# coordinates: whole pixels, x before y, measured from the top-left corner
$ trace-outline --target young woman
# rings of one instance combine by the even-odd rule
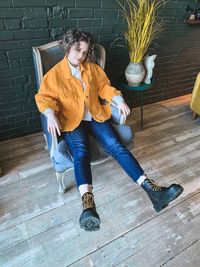
[[[38,108],[47,117],[48,131],[53,135],[63,135],[66,143],[69,147],[74,159],[74,168],[77,187],[82,198],[83,206],[83,210],[80,217],[80,227],[88,231],[94,231],[100,229],[100,218],[96,210],[94,199],[92,192],[92,176],[90,162],[90,154],[88,134],[92,134],[105,149],[117,161],[130,177],[144,189],[152,202],[155,210],[159,212],[182,193],[183,189],[179,184],[173,184],[168,187],[157,186],[153,181],[148,178],[139,164],[132,154],[123,146],[109,121],[111,116],[110,103],[113,99],[117,104],[120,112],[127,116],[130,114],[130,110],[122,97],[121,92],[112,87],[104,71],[96,64],[91,62],[91,58],[93,54],[94,44],[91,34],[75,29],[66,31],[62,41],[62,45],[65,52],[65,57],[49,71],[44,77],[38,93],[35,97]],[[107,104],[102,106],[99,101],[99,97],[107,100]]]

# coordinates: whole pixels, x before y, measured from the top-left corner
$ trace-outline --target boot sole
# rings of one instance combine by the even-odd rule
[[[180,185],[178,189],[171,188],[171,191],[170,189],[168,193],[168,197],[166,197],[166,199],[161,203],[158,204],[160,205],[154,205],[154,208],[157,213],[161,211],[163,209],[169,205],[169,203],[176,199],[176,198],[180,196],[184,189],[183,190],[183,186],[182,188]]]
[[[80,225],[80,227],[86,231],[96,231],[100,230],[100,219],[98,215],[99,214],[95,214],[95,216],[91,211],[88,211],[84,212],[84,214],[82,214],[79,221]]]

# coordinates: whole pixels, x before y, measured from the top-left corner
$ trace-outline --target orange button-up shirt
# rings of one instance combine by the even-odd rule
[[[68,61],[65,56],[60,62],[47,72],[43,79],[39,90],[35,97],[36,102],[40,112],[43,112],[49,108],[55,111],[62,128],[62,131],[72,131],[79,125],[83,117],[84,111],[84,106],[86,105],[93,119],[97,121],[102,122],[110,118],[111,114],[110,104],[101,105],[99,101],[99,97],[110,102],[114,96],[121,95],[121,92],[110,85],[110,82],[105,73],[97,64],[93,63],[83,62],[80,66],[81,77],[86,87],[84,91],[82,86],[81,81],[72,76]]]

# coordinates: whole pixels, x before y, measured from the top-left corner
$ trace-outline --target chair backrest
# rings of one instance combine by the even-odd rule
[[[36,80],[38,89],[40,85],[43,77],[45,73],[61,60],[62,60],[64,56],[64,52],[61,46],[61,40],[59,40],[41,46],[35,47],[33,47],[33,54],[34,64],[36,76]],[[98,64],[102,69],[104,69],[106,56],[105,50],[102,45],[96,44],[94,53],[95,55],[94,62]]]

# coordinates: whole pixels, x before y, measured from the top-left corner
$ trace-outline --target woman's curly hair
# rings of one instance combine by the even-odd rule
[[[86,41],[84,42],[88,43],[88,52],[86,58],[87,61],[93,61],[94,55],[94,50],[95,44],[92,36],[90,33],[82,31],[79,29],[71,29],[69,30],[68,30],[64,33],[61,44],[65,54],[68,54],[70,50],[71,47],[75,44],[79,45],[81,41]]]

